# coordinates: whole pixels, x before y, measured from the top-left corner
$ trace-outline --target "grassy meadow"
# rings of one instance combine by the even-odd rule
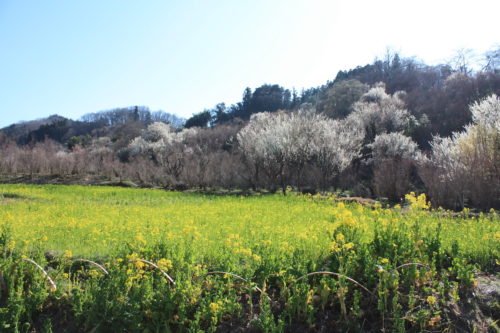
[[[25,332],[75,331],[88,332],[126,331],[131,332],[188,332],[246,330],[269,332],[296,331],[440,331],[458,325],[461,302],[471,295],[478,284],[478,275],[494,276],[500,268],[500,219],[495,212],[471,216],[467,211],[457,214],[430,210],[424,196],[408,195],[406,205],[389,209],[380,206],[370,207],[354,203],[337,202],[334,196],[287,195],[219,196],[112,187],[0,185],[0,283],[2,287],[0,302],[0,331]],[[498,303],[479,321],[472,320],[459,324],[467,329],[491,329],[500,308]],[[52,280],[50,285],[46,275],[27,259],[32,259],[43,267]],[[157,264],[153,266],[141,259]]]

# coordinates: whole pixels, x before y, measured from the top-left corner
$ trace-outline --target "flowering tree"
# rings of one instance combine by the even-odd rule
[[[260,172],[264,172],[269,179],[273,181],[273,185],[279,184],[284,191],[286,184],[286,180],[288,169],[294,166],[300,168],[310,159],[313,130],[312,126],[316,115],[303,112],[290,114],[292,113],[279,112],[273,114],[266,112],[252,115],[249,124],[240,131],[237,136],[239,143],[248,163],[252,167],[256,182],[258,181]]]
[[[348,118],[366,131],[367,141],[372,142],[377,134],[404,131],[409,132],[411,128],[417,124],[415,117],[411,115],[406,108],[403,100],[404,92],[397,92],[392,95],[386,94],[384,84],[379,83],[372,88],[362,96],[360,100],[353,105],[353,111]]]
[[[330,177],[345,169],[359,153],[362,137],[357,129],[351,126],[343,126],[344,122],[330,120],[323,116],[316,113],[312,110],[302,110],[292,113],[281,112],[275,113],[259,113],[252,116],[248,125],[239,132],[237,137],[242,151],[257,180],[262,170],[274,184],[279,184],[284,191],[288,182],[295,176],[295,185],[300,185],[301,174],[306,166],[313,164]]]
[[[198,132],[193,128],[183,130],[178,132],[170,125],[160,122],[155,122],[147,127],[147,129],[143,131],[142,135],[132,140],[128,147],[128,152],[131,157],[145,156],[151,159],[166,172],[166,174],[174,178],[174,180],[178,178],[184,166],[184,144],[185,140],[193,136]]]
[[[494,94],[480,101],[475,103],[470,106],[473,123],[466,126],[464,132],[454,132],[450,138],[435,137],[431,143],[432,151],[431,156],[421,160],[421,175],[433,198],[435,203],[453,205],[448,198],[454,198],[463,209],[467,200],[472,201],[478,207],[487,208],[500,206],[500,99]]]
[[[383,133],[375,137],[374,142],[368,145],[372,151],[372,160],[376,163],[389,159],[396,159],[400,160],[407,159],[415,159],[420,154],[416,143],[409,137],[399,132],[393,133]]]
[[[420,154],[416,143],[410,138],[398,132],[393,133],[383,133],[376,136],[374,142],[368,145],[372,152],[372,157],[369,161],[373,166],[373,183],[375,191],[379,197],[385,197],[394,202],[399,200],[411,189],[411,170],[414,164],[414,160],[417,159]]]
[[[360,156],[360,151],[362,146],[364,135],[364,131],[360,129],[353,123],[347,120],[337,120],[326,119],[316,124],[317,128],[314,140],[314,163],[321,171],[323,187],[331,181],[334,177],[339,174],[351,165],[352,161]]]
[[[171,125],[160,122],[155,122],[147,127],[147,129],[143,131],[142,135],[132,140],[128,147],[132,155],[143,154],[150,154],[153,159],[155,155],[169,146],[176,143],[182,142],[189,137],[196,134],[196,129],[191,128],[176,132]]]
[[[373,87],[363,94],[358,102],[354,103],[352,107],[353,111],[345,120],[365,133],[361,161],[365,163],[356,164],[358,178],[356,183],[361,184],[373,173],[374,177],[372,179],[375,190],[380,196],[384,196],[394,201],[398,200],[410,186],[409,173],[411,164],[405,154],[416,150],[416,145],[403,134],[409,134],[413,127],[417,125],[416,119],[406,108],[403,99],[406,93],[400,90],[392,95],[386,93],[384,83],[377,83]]]

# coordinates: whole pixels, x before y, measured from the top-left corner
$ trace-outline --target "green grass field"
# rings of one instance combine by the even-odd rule
[[[0,308],[0,331],[24,331],[39,330],[72,331],[211,331],[240,327],[264,331],[303,330],[318,331],[421,330],[441,330],[453,326],[454,318],[448,308],[450,302],[459,303],[477,284],[476,277],[479,272],[491,275],[498,271],[500,255],[500,222],[496,212],[469,218],[466,211],[459,217],[447,217],[446,212],[430,211],[423,197],[408,197],[409,207],[389,209],[336,202],[333,196],[264,195],[247,197],[188,194],[148,189],[133,189],[105,187],[0,185],[0,217],[2,258],[0,263],[4,285]],[[44,275],[25,259],[30,258],[46,267],[58,290],[50,292]],[[167,281],[160,271],[136,259],[145,259],[156,263],[176,281],[175,285]],[[80,258],[94,260],[102,264],[110,274],[104,274],[92,264],[72,261]],[[303,275],[316,271],[329,271],[338,275],[321,274],[301,279]],[[243,277],[247,282],[228,274],[208,274],[215,271],[223,271]]]

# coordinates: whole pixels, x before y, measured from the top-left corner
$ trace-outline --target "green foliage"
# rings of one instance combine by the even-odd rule
[[[424,196],[408,195],[411,207],[390,209],[335,202],[335,196],[276,195],[252,197],[220,197],[149,190],[103,187],[2,185],[0,190],[33,199],[0,203],[0,223],[3,229],[0,235],[0,332],[52,331],[65,326],[67,331],[96,332],[123,331],[136,332],[213,332],[219,329],[252,327],[264,332],[282,332],[286,330],[313,331],[317,329],[349,331],[391,330],[396,332],[430,330],[441,331],[455,325],[447,307],[449,303],[456,303],[475,288],[477,271],[493,273],[500,258],[500,223],[496,214],[473,217],[450,218],[429,209]],[[45,269],[58,288],[51,288],[41,271],[27,260],[32,259]],[[106,269],[106,273],[90,262],[73,261],[81,257],[94,260]],[[145,259],[158,264],[158,269],[138,259]],[[175,280],[175,284],[169,281],[160,269]]]
[[[77,146],[85,147],[92,143],[92,137],[89,135],[84,135],[86,136],[80,135],[82,136],[73,136],[68,140],[66,144],[68,148],[68,149],[72,150]]]
[[[185,128],[198,127],[207,127],[211,120],[212,120],[212,116],[210,112],[206,110],[206,111],[201,112],[194,115],[191,118],[187,119],[187,120],[184,126]]]
[[[357,80],[353,79],[354,80],[345,80],[337,82],[331,87],[327,89],[322,97],[318,102],[316,106],[317,111],[323,113],[332,118],[343,118],[352,112],[352,105],[359,100],[362,95],[368,91],[368,85],[364,84]]]

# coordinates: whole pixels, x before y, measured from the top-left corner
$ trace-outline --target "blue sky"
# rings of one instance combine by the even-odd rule
[[[142,105],[187,117],[223,101],[229,104],[239,101],[245,87],[254,88],[264,83],[276,83],[286,87],[299,89],[320,85],[334,78],[338,70],[350,68],[372,62],[376,56],[382,57],[386,48],[391,47],[406,56],[416,56],[430,63],[445,62],[458,48],[471,48],[482,52],[498,43],[498,23],[499,1],[483,0],[468,2],[423,0],[418,2],[402,0],[355,0],[337,1],[333,0],[171,1],[81,0],[41,1],[0,0],[0,128],[12,123],[58,114],[75,119],[86,113],[123,106]]]

